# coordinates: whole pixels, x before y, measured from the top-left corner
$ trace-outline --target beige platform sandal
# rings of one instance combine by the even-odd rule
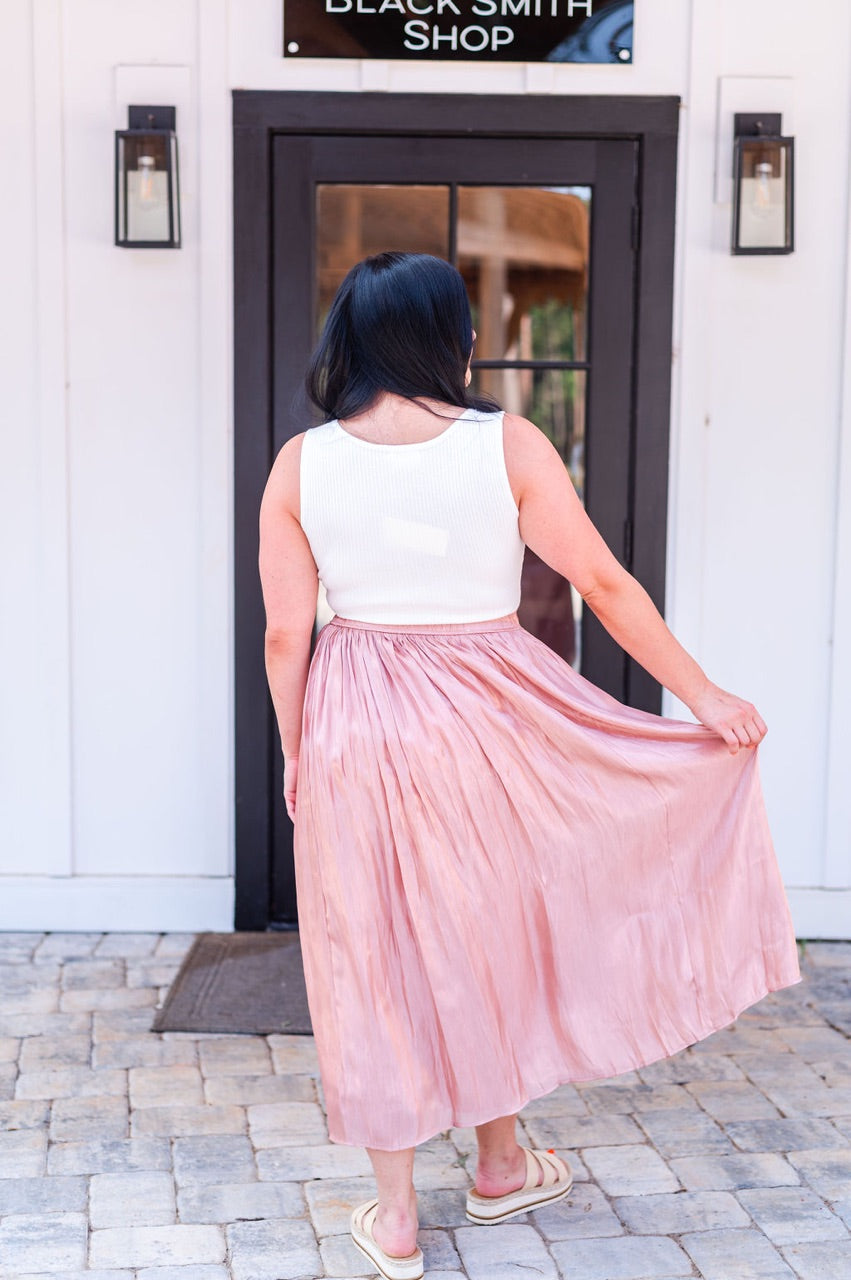
[[[378,1200],[374,1199],[361,1204],[352,1211],[350,1222],[351,1236],[356,1247],[373,1265],[385,1280],[420,1280],[424,1275],[424,1262],[422,1250],[418,1248],[410,1255],[399,1257],[386,1254],[374,1239],[373,1230],[378,1207]]]
[[[572,1175],[566,1163],[551,1151],[532,1150],[524,1147],[527,1169],[526,1181],[521,1188],[499,1196],[483,1196],[474,1189],[467,1193],[466,1216],[471,1222],[484,1225],[496,1224],[513,1216],[556,1201],[566,1196],[571,1189],[573,1182]]]

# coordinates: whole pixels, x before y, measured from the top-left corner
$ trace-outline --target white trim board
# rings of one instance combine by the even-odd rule
[[[824,884],[843,888],[851,884],[851,789],[847,783],[851,758],[851,664],[848,659],[851,636],[851,186],[845,185],[847,228],[845,251],[845,295],[841,401],[836,468],[836,529],[832,633],[830,721],[828,727],[828,742],[826,790],[826,837],[824,859]],[[850,922],[845,936],[851,936]]]
[[[0,930],[27,931],[189,932],[204,931],[229,932],[233,930],[234,910],[234,881],[230,877],[130,876],[2,876],[0,880]]]
[[[0,876],[0,931],[55,931],[158,932],[233,931],[234,889],[232,877],[121,876],[99,877]],[[851,889],[791,888],[786,890],[797,938],[846,940],[851,938]]]
[[[851,940],[851,889],[793,888],[785,889],[793,920],[795,936],[800,939]]]
[[[71,667],[69,521],[67,315],[67,263],[63,125],[65,108],[62,69],[61,5],[58,0],[47,0],[32,7],[35,223],[36,377],[38,392],[36,430],[39,442],[39,521],[41,530],[40,621],[36,642],[42,651],[43,702],[32,710],[37,717],[47,710],[44,725],[45,756],[39,766],[49,781],[50,800],[38,815],[36,856],[40,870],[61,873],[74,871],[72,769],[72,682]]]

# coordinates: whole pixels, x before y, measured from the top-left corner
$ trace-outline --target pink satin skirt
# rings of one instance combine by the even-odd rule
[[[396,627],[334,619],[321,632],[310,669],[304,715],[295,825],[296,879],[306,982],[332,1141],[389,1150],[411,1147],[450,1127],[472,1126],[515,1111],[564,1082],[607,1078],[665,1057],[725,1026],[767,993],[801,981],[793,926],[766,818],[755,748],[731,755],[722,741],[704,727],[627,708],[578,674],[511,617],[483,623]]]

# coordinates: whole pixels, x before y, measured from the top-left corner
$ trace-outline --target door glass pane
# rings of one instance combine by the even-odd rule
[[[317,234],[317,329],[321,330],[334,294],[348,270],[364,257],[390,250],[427,253],[449,258],[449,186],[386,184],[318,184],[316,196]]]
[[[506,410],[530,419],[547,435],[563,459],[579,496],[584,501],[585,464],[586,372],[576,370],[534,370],[515,367],[497,370],[474,370],[473,386],[484,391],[483,376],[488,375],[487,389]],[[582,599],[572,586],[527,548],[521,584],[521,604],[518,614],[522,625],[547,644],[579,671],[581,664],[581,633]]]
[[[591,188],[460,187],[458,194],[458,263],[473,303],[479,360],[585,360]]]

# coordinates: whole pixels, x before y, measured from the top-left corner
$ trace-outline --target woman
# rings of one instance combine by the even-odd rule
[[[471,1222],[493,1223],[568,1194],[571,1171],[553,1152],[530,1153],[515,1141],[516,1112],[563,1081],[609,1077],[671,1054],[724,1026],[766,993],[800,981],[795,938],[763,807],[755,751],[767,729],[754,705],[715,686],[673,636],[641,586],[620,566],[584,512],[559,455],[533,424],[468,393],[474,333],[462,278],[448,263],[426,255],[384,253],[354,266],[339,289],[308,373],[307,388],[327,421],[287,442],[274,463],[261,508],[260,568],[267,614],[266,666],[284,754],[284,795],[295,825],[297,890],[305,973],[332,1141],[367,1147],[379,1195],[352,1213],[353,1240],[388,1280],[414,1280],[423,1273],[412,1174],[415,1145],[452,1126],[475,1126],[479,1161],[466,1209]],[[618,643],[692,710],[699,725],[629,709],[585,680],[518,624],[519,580],[525,545],[571,582]],[[336,615],[323,629],[309,662],[319,580]]]

